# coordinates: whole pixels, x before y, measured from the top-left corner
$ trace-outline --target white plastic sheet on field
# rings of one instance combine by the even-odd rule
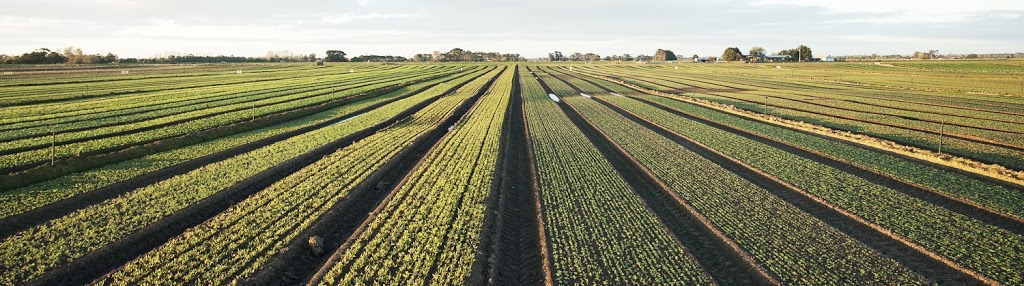
[[[580,93],[580,95],[586,98],[591,98],[593,97],[589,95],[584,93]]]
[[[615,93],[609,93],[615,96],[623,97],[622,96],[622,95]]]
[[[549,96],[552,100],[556,102],[560,102],[560,99],[554,94],[549,94]]]

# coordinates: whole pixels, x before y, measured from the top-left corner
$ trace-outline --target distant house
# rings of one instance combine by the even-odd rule
[[[787,55],[766,55],[762,57],[766,62],[788,61],[792,58],[791,57]]]
[[[835,62],[836,60],[835,58],[830,55],[822,59],[822,61],[825,62]]]
[[[697,57],[699,58],[694,58],[693,61],[697,63],[705,63],[709,62],[709,59],[705,57]]]

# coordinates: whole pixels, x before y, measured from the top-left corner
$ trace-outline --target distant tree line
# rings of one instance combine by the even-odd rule
[[[721,57],[710,57],[706,60],[713,61],[719,59],[723,61],[740,61],[759,62],[771,60],[772,61],[814,61],[812,49],[804,45],[800,45],[795,48],[782,50],[772,56],[785,56],[781,59],[775,58],[768,58],[765,48],[756,46],[749,50],[748,54],[744,55],[738,47],[727,47],[723,52]],[[698,59],[697,54],[693,58]]]
[[[510,53],[506,54],[494,52],[476,52],[459,48],[454,48],[447,52],[435,51],[430,54],[416,54],[410,59],[415,62],[508,62],[525,61],[526,59],[518,54],[514,54]]]
[[[80,48],[68,47],[61,52],[52,51],[45,48],[41,48],[31,52],[12,56],[4,55],[0,55],[0,63],[9,64],[52,64],[69,63],[74,64],[109,63],[118,61],[118,57],[110,53],[106,55],[96,54],[85,54]]]

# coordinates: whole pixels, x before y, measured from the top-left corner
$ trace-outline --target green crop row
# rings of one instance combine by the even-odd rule
[[[210,113],[210,109],[233,105],[235,109],[243,109],[251,106],[251,102],[267,98],[361,83],[366,83],[391,77],[402,73],[390,73],[365,78],[345,80],[327,77],[323,77],[267,83],[249,84],[242,86],[227,86],[193,89],[186,91],[166,92],[165,98],[147,98],[137,102],[130,102],[105,103],[103,107],[85,110],[80,109],[73,112],[49,113],[44,116],[30,116],[12,115],[24,122],[3,125],[0,131],[6,130],[0,140],[9,140],[13,138],[23,138],[34,136],[49,135],[49,130],[55,130],[59,133],[63,133],[67,130],[121,124],[127,124],[169,116],[183,114],[202,115]],[[78,104],[64,104],[72,108],[80,107]]]
[[[250,110],[239,110],[201,119],[186,122],[152,130],[62,145],[55,149],[56,156],[61,158],[75,155],[81,153],[128,145],[182,135],[223,125],[250,120],[254,113]],[[356,88],[348,88],[340,87],[327,90],[312,92],[324,95],[301,99],[294,99],[303,95],[297,95],[261,100],[261,104],[269,104],[255,109],[256,116],[261,116],[318,104],[328,101],[348,97],[383,88],[404,85],[411,81],[426,79],[434,75],[424,75],[411,78],[383,82]],[[50,148],[44,148],[0,156],[0,168],[6,168],[19,166],[49,159],[51,154]],[[162,118],[155,121],[167,121],[171,118]],[[89,133],[93,131],[87,130],[83,133]]]
[[[458,83],[465,74],[457,74],[435,80],[407,86],[386,94],[356,102],[296,120],[248,132],[233,135],[173,150],[155,154],[79,173],[72,174],[51,180],[0,193],[0,219],[19,214],[32,209],[80,194],[88,192],[147,173],[241,145],[305,127],[354,115],[356,111],[384,102],[411,95],[414,91],[436,84],[446,86],[450,83]]]
[[[107,244],[115,241],[203,199],[270,168],[318,147],[382,122],[428,98],[414,97],[397,101],[361,115],[341,124],[337,124],[307,133],[222,161],[207,165],[194,171],[165,180],[75,212],[66,216],[23,231],[0,242],[0,264],[7,268],[0,283],[19,284],[78,258]]]
[[[794,185],[843,209],[890,230],[958,263],[1004,283],[1015,284],[1024,282],[1024,274],[1016,270],[1024,268],[1024,237],[978,221],[907,195],[893,189],[872,183],[862,178],[756,141],[683,118],[650,106],[642,106],[633,101],[625,101],[609,97],[610,102],[630,110],[669,129],[703,143]]]
[[[838,285],[854,281],[859,284],[875,284],[894,283],[903,285],[928,283],[925,279],[872,249],[780,199],[763,189],[707,159],[646,128],[619,115],[612,110],[590,99],[575,97],[565,99],[604,132],[706,217],[785,284],[818,285]],[[613,98],[620,102],[633,100],[626,98]],[[649,110],[636,110],[638,114]]]
[[[672,284],[712,284],[712,280],[659,221],[657,215],[647,208],[641,198],[631,190],[629,186],[580,130],[576,129],[573,124],[532,77],[523,77],[522,86],[527,126],[536,162],[546,237],[552,263],[555,284],[629,284],[633,285]]]
[[[156,284],[170,282],[188,284],[223,284],[252,275],[276,253],[342,198],[346,197],[357,185],[396,154],[428,131],[436,127],[463,101],[479,86],[479,82],[489,80],[487,75],[461,89],[453,96],[446,96],[414,114],[411,118],[337,151],[287,177],[200,225],[188,231],[156,249],[130,262],[115,272],[109,274],[99,282],[121,285]],[[472,77],[467,76],[416,95],[421,99],[435,96]]]
[[[429,153],[366,228],[341,255],[338,261],[320,284],[357,285],[367,283],[396,284],[426,284],[455,285],[466,284],[479,246],[484,217],[498,155],[498,149],[514,72],[510,69],[504,72],[462,120]]]

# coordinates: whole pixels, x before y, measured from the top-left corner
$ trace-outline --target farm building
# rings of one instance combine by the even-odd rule
[[[835,62],[836,60],[835,58],[830,55],[822,59],[822,61],[825,62]]]
[[[791,57],[787,55],[766,55],[761,58],[763,58],[765,62],[790,61]]]

